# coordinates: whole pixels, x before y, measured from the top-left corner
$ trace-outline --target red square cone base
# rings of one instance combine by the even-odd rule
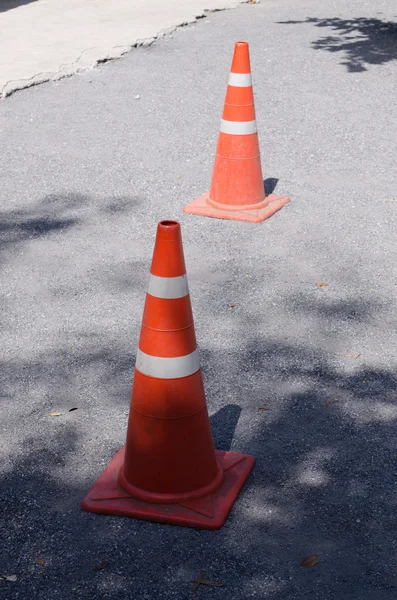
[[[253,456],[231,452],[215,451],[217,460],[223,467],[224,475],[221,487],[214,493],[199,499],[189,501],[182,504],[151,504],[140,501],[130,496],[118,483],[118,473],[124,462],[125,446],[116,455],[83,500],[82,507],[85,511],[109,515],[129,517],[182,526],[214,530],[222,527],[240,491],[247,480],[255,462]]]
[[[206,193],[190,203],[182,209],[186,213],[225,219],[252,222],[260,222],[270,217],[282,208],[286,204],[290,201],[291,198],[272,194],[264,196],[268,202],[266,206],[256,209],[230,210],[226,209],[221,209],[211,206],[208,202],[209,194]]]

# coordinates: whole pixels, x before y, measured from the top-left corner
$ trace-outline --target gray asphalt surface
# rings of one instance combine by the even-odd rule
[[[66,80],[22,91],[0,104],[2,314],[0,520],[0,575],[17,575],[17,582],[0,581],[0,597],[6,600],[189,599],[392,600],[397,593],[396,270],[397,11],[393,0],[363,1],[264,0],[260,3],[214,14],[120,60]],[[79,502],[124,441],[134,361],[157,221],[175,217],[181,222],[194,314],[213,432],[217,447],[250,453],[258,460],[254,471],[222,531],[208,532],[83,513]],[[264,176],[277,193],[291,196],[291,204],[260,226],[183,215],[182,206],[208,189],[233,45],[240,38],[249,40]],[[201,572],[225,586],[191,591],[191,580]],[[321,562],[310,570],[300,567],[301,560],[315,553]],[[63,413],[58,419],[43,416],[51,410]],[[105,570],[92,570],[102,560],[109,563]]]

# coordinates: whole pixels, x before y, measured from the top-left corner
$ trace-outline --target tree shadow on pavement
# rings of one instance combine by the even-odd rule
[[[242,352],[237,350],[223,352],[224,364],[233,367],[213,371],[211,365],[217,364],[216,352],[205,347],[201,353],[214,436],[218,448],[252,453],[256,459],[255,469],[222,530],[211,532],[82,513],[80,501],[124,441],[134,358],[105,345],[92,352],[90,340],[70,359],[64,354],[43,356],[34,363],[15,362],[3,370],[2,389],[11,401],[20,393],[29,402],[26,417],[36,423],[36,434],[22,436],[25,457],[9,459],[1,477],[0,490],[3,522],[2,571],[19,575],[17,586],[7,589],[7,599],[59,597],[99,598],[107,594],[113,599],[189,597],[192,579],[205,570],[209,579],[222,581],[226,587],[211,589],[211,597],[220,600],[226,594],[235,600],[258,596],[278,600],[289,597],[385,599],[397,590],[394,548],[397,531],[396,495],[397,473],[395,469],[397,403],[395,394],[397,378],[390,370],[357,365],[350,373],[332,365],[327,355],[298,343],[269,341],[251,331]],[[78,410],[53,420],[44,416],[46,403],[51,398],[57,406],[78,406]],[[320,562],[313,573],[300,567],[300,562],[310,554],[319,554]],[[358,314],[361,323],[371,318],[370,310],[354,309],[350,303],[344,314]],[[18,426],[11,415],[2,424],[6,431]],[[109,565],[101,571],[92,570],[104,560]],[[238,324],[247,331],[247,319]],[[36,564],[38,559],[46,561],[45,567]]]
[[[137,245],[134,249],[133,276],[131,272],[130,222],[126,222],[128,252],[120,257],[121,242],[99,257],[93,268],[94,252],[85,263],[88,246],[82,245],[78,254],[81,272],[60,289],[46,272],[40,287],[48,287],[45,303],[61,307],[53,316],[54,328],[44,332],[44,341],[51,336],[52,346],[46,347],[37,342],[41,325],[34,322],[31,340],[18,311],[5,338],[12,351],[0,366],[1,412],[0,478],[1,574],[17,574],[17,582],[0,581],[7,599],[28,598],[32,600],[108,598],[112,600],[194,598],[191,581],[204,570],[208,579],[223,582],[225,587],[197,590],[200,598],[244,600],[251,598],[307,600],[390,600],[397,592],[395,546],[397,537],[396,400],[397,378],[392,367],[361,360],[342,363],[335,360],[327,341],[330,332],[344,330],[353,320],[362,336],[386,308],[367,298],[325,296],[320,292],[307,297],[288,291],[277,287],[275,307],[267,297],[263,305],[256,302],[273,281],[265,261],[256,265],[255,275],[239,287],[234,278],[242,268],[238,258],[217,265],[228,277],[209,283],[203,274],[203,287],[196,286],[198,313],[196,323],[210,323],[199,350],[214,440],[217,448],[253,454],[256,466],[221,531],[201,531],[82,512],[80,502],[125,440],[136,344],[129,334],[140,327],[143,306],[138,310],[145,287],[140,272],[147,276]],[[84,209],[90,198],[79,197],[75,206],[62,210],[62,198],[53,198],[54,211],[39,205],[20,220],[74,219],[85,226],[79,237],[96,236],[110,244],[126,213],[106,198],[91,214],[92,224]],[[54,235],[62,249],[76,243],[72,224],[32,236],[30,251],[41,244],[45,235]],[[300,567],[301,560],[315,553],[321,562],[311,570]],[[269,332],[272,317],[283,308],[278,327]],[[134,324],[123,332],[119,323],[126,315]],[[93,301],[109,297],[109,304],[102,304],[91,314]],[[99,226],[106,214],[109,239]],[[222,305],[209,301],[206,295],[225,300]],[[23,227],[17,247],[27,242]],[[44,416],[52,409],[61,413],[59,417]],[[295,321],[307,327],[292,331]],[[88,292],[79,286],[89,278]],[[236,306],[227,307],[229,294]],[[45,254],[38,255],[46,268]],[[306,336],[310,327],[317,335]]]
[[[338,35],[328,35],[312,42],[312,47],[317,50],[326,50],[333,53],[341,52],[344,56],[340,63],[345,66],[349,72],[355,73],[366,71],[369,65],[380,65],[397,59],[397,23],[374,18],[363,17],[359,18],[346,19],[336,18],[308,18],[303,21],[285,21],[279,22],[287,25],[304,24],[311,24],[319,28],[330,29]]]
[[[87,195],[76,193],[52,194],[46,196],[39,201],[23,208],[0,211],[0,251],[5,259],[22,244],[55,234],[62,234],[87,221],[86,214],[87,208],[96,208],[96,212],[104,219],[121,216],[139,203],[139,199],[135,197],[118,197],[103,199],[94,199]]]
[[[8,258],[14,249],[19,248],[21,244],[47,236],[68,231],[80,222],[80,218],[76,214],[76,209],[85,205],[88,197],[80,194],[66,194],[64,195],[49,195],[34,204],[18,209],[4,210],[0,211],[0,250],[4,259]]]
[[[0,214],[0,251],[6,250],[19,243],[47,235],[53,232],[61,232],[72,227],[78,223],[78,219],[68,218],[57,218],[42,214],[35,217],[26,214],[22,211],[11,211],[5,214]]]
[[[270,344],[254,339],[242,357],[232,352],[228,359],[235,365],[241,360],[250,365],[250,374],[264,378],[264,359],[275,384],[271,398],[266,392],[268,412],[257,411],[261,401],[247,385],[244,403],[224,406],[213,413],[211,421],[217,446],[227,449],[234,436],[233,450],[249,451],[257,459],[255,469],[222,530],[211,532],[83,513],[79,503],[124,440],[129,397],[123,391],[123,407],[120,413],[103,404],[106,394],[100,391],[97,400],[57,419],[46,418],[38,408],[28,411],[27,417],[39,423],[36,434],[24,437],[25,458],[9,460],[0,477],[3,541],[0,553],[3,573],[17,573],[18,581],[14,588],[7,584],[7,598],[28,597],[32,598],[61,597],[99,598],[106,594],[114,599],[168,597],[190,597],[191,580],[204,570],[210,579],[223,581],[225,589],[211,589],[211,597],[217,600],[227,596],[237,600],[258,596],[280,600],[284,598],[385,598],[396,590],[397,582],[393,549],[397,530],[395,453],[397,445],[395,426],[397,416],[396,377],[388,371],[363,367],[346,376],[329,366],[325,357],[319,358],[321,369],[311,363],[311,357],[304,348],[289,344]],[[33,366],[30,374],[22,362],[13,377],[16,382],[22,373],[32,388],[47,385],[47,364]],[[299,563],[310,554],[318,554],[321,559],[314,576]],[[74,378],[65,368],[61,382],[72,398],[78,393]],[[98,357],[96,375],[103,381],[106,357]],[[123,412],[122,424],[116,437],[111,422],[118,422]],[[82,373],[87,369],[87,359],[82,352],[79,362]],[[100,572],[93,569],[104,560],[109,564]],[[229,375],[225,372],[217,383],[222,386]],[[205,362],[213,360],[212,352],[205,351]],[[113,362],[123,364],[123,358],[113,354]],[[108,378],[115,382],[119,376],[108,371]],[[245,430],[233,436],[235,427]],[[327,402],[336,395],[337,403]],[[2,421],[5,428],[14,424]]]

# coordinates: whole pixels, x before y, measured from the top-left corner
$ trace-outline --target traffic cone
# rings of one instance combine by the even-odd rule
[[[254,103],[248,42],[236,42],[228,83],[217,148],[210,192],[203,195],[184,207],[183,212],[219,218],[255,222],[260,222],[271,216],[289,202],[290,198],[271,194],[265,194],[261,165]]]
[[[254,465],[254,458],[248,455],[214,450],[199,361],[179,224],[175,221],[161,221],[158,226],[135,369],[126,443],[113,459],[83,500],[83,510],[103,514],[123,516],[203,529],[220,529]]]

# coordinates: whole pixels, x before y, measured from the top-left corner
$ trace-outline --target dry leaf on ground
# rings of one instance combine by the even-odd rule
[[[45,560],[41,559],[37,559],[36,562],[37,565],[42,566],[46,566],[46,564]]]
[[[326,287],[327,285],[328,284],[324,282],[320,282],[316,284],[318,287]]]
[[[232,303],[228,305],[230,307],[228,308],[232,308],[236,307],[236,304],[235,303]]]
[[[205,572],[203,572],[198,576],[200,577],[196,577],[193,581],[193,584],[192,591],[194,591],[199,587],[200,583],[200,581],[199,580],[205,576]]]
[[[323,406],[325,406],[326,407],[338,402],[338,400],[337,399],[333,399],[328,401],[324,403],[323,402]]]
[[[316,555],[312,555],[302,561],[301,566],[304,567],[309,568],[314,566],[318,564],[320,561],[319,557]]]
[[[257,411],[267,411],[271,409],[268,407],[261,407],[257,409],[259,410]]]
[[[224,584],[220,582],[216,581],[212,581],[204,579],[205,575],[205,572],[202,572],[200,575],[193,580],[193,586],[192,590],[194,591],[201,585],[211,586],[216,587],[222,587]]]
[[[97,571],[102,570],[108,567],[109,563],[108,561],[103,561],[93,566],[92,570]]]
[[[62,413],[58,412],[50,412],[45,414],[46,417],[57,417],[62,415]]]
[[[355,353],[357,354],[347,354],[343,356],[346,358],[355,360],[356,359],[360,356],[362,355],[359,353]]]

